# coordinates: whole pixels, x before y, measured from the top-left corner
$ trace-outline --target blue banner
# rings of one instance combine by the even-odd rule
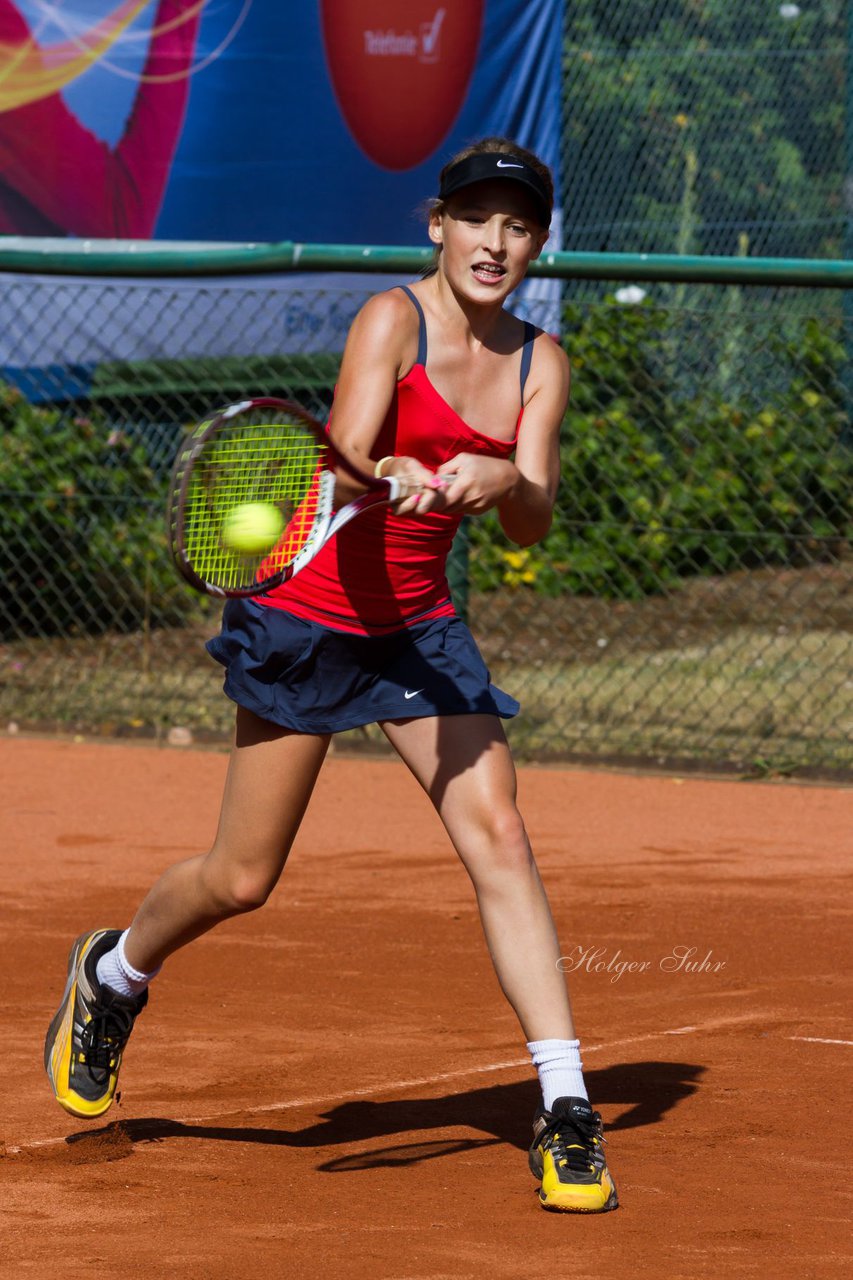
[[[0,233],[206,240],[416,244],[424,239],[423,203],[435,194],[438,169],[457,149],[478,137],[499,132],[535,149],[556,171],[560,128],[560,57],[562,0],[321,0],[65,0],[0,0]],[[558,226],[550,245],[559,248]]]

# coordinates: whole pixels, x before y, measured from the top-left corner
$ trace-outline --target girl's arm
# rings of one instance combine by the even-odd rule
[[[350,329],[343,356],[330,423],[330,432],[337,448],[362,472],[372,475],[380,454],[376,450],[377,438],[390,407],[397,383],[414,361],[417,349],[417,317],[413,307],[400,291],[388,291],[371,298],[358,313]],[[435,474],[413,457],[396,457],[383,468],[383,476],[402,476],[428,484]],[[411,496],[394,507],[400,515],[416,511],[422,515],[438,501],[434,492]],[[340,474],[337,483],[338,503],[354,498],[362,489],[357,483]]]
[[[560,346],[549,337],[544,336],[537,341],[533,392],[525,408],[515,459],[518,479],[496,506],[503,530],[511,540],[522,546],[529,546],[541,540],[550,530],[560,477],[559,435],[570,393],[570,370],[568,358]]]
[[[502,528],[509,538],[521,546],[531,545],[541,540],[549,531],[560,477],[559,432],[568,401],[570,385],[570,367],[565,351],[543,334],[536,342],[528,386],[532,391],[525,405],[522,425],[514,462],[463,453],[438,468],[450,481],[445,493],[446,505],[474,515],[496,507]]]

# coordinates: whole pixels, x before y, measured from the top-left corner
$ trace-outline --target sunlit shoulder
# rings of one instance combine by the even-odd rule
[[[399,364],[411,363],[409,349],[417,346],[418,321],[416,310],[401,289],[391,289],[374,295],[360,309],[351,327],[347,343],[347,351],[354,356],[374,352],[381,353],[386,359],[392,357]]]

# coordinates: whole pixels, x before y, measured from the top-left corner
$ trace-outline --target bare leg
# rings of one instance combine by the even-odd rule
[[[329,743],[329,737],[297,734],[264,721],[238,707],[236,737],[229,766],[217,835],[210,853],[174,865],[159,878],[142,903],[133,920],[125,949],[129,963],[143,972],[153,972],[165,958],[224,919],[261,906],[279,878],[308,803]]]
[[[474,885],[486,940],[501,987],[518,1017],[527,1040],[576,1038],[564,975],[558,968],[559,947],[548,902],[516,803],[516,773],[500,722],[489,715],[470,715],[382,723],[383,732],[431,798]]]

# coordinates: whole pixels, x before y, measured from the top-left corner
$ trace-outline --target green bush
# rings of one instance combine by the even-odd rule
[[[0,635],[97,632],[109,629],[131,630],[178,620],[190,606],[186,591],[180,587],[166,551],[163,482],[155,479],[141,448],[98,416],[78,416],[29,404],[16,390],[0,386],[0,597]]]
[[[844,348],[815,320],[797,322],[794,336],[769,329],[762,347],[760,386],[734,400],[714,364],[714,344],[709,336],[703,351],[704,368],[688,370],[676,359],[678,332],[670,312],[651,303],[621,308],[612,299],[584,311],[569,308],[566,344],[573,364],[573,393],[561,438],[562,483],[551,533],[538,547],[520,551],[505,539],[494,514],[473,523],[471,575],[477,589],[522,585],[549,596],[564,591],[630,599],[661,590],[692,574],[721,574],[761,565],[798,563],[834,555],[851,532],[849,496],[853,474],[853,448],[841,442],[846,423],[839,377]],[[704,317],[709,330],[721,321],[719,312]]]

